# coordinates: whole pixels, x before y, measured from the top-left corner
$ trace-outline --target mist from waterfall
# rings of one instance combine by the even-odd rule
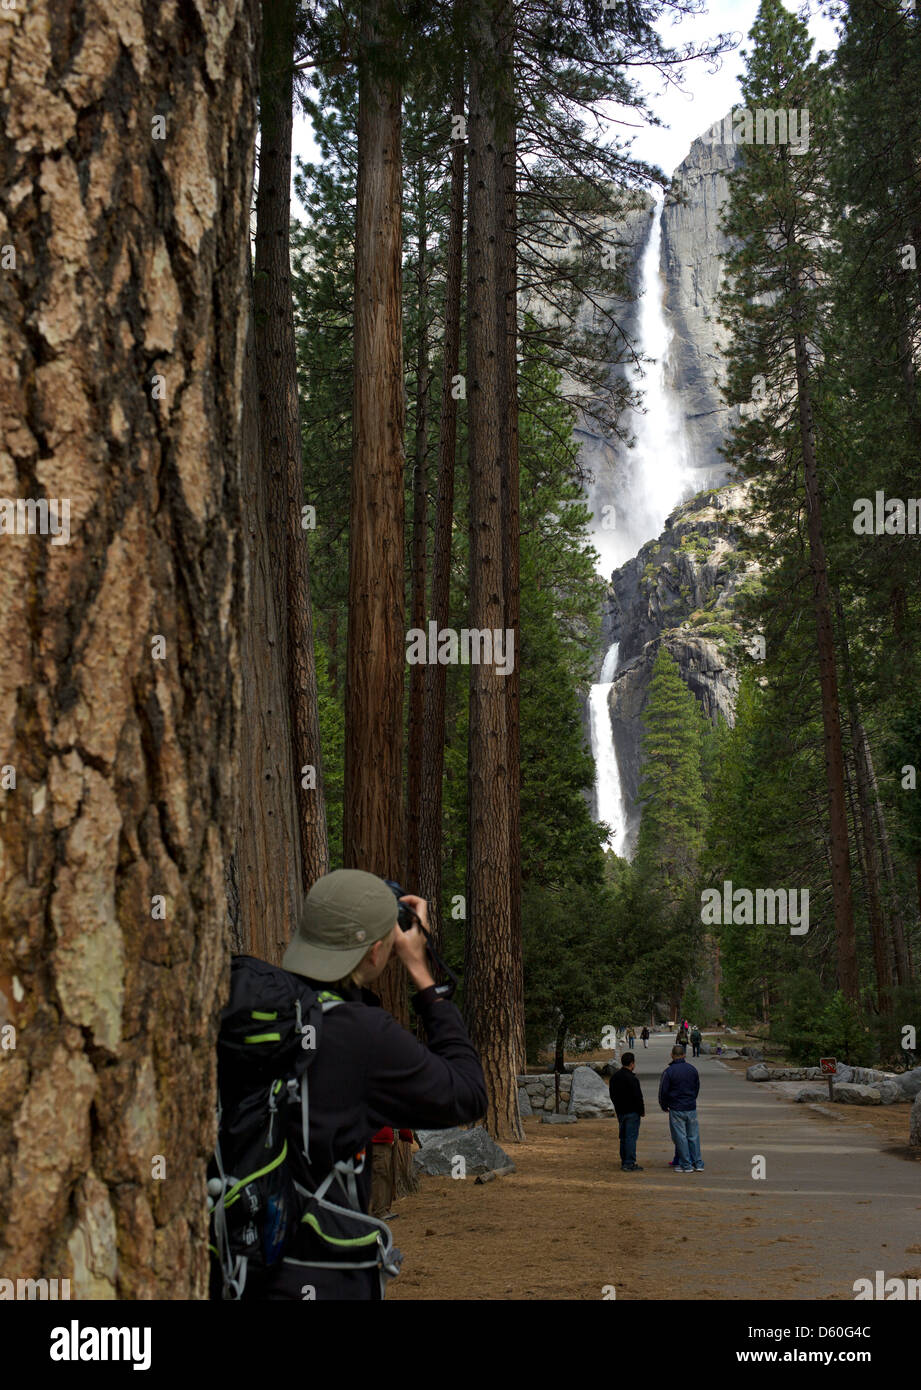
[[[663,197],[656,189],[650,232],[643,249],[639,275],[640,295],[637,322],[637,347],[641,357],[655,359],[629,371],[630,383],[642,393],[643,411],[633,411],[627,423],[635,439],[634,449],[616,448],[599,439],[583,444],[583,459],[595,478],[586,495],[594,516],[590,539],[601,557],[598,569],[606,580],[647,542],[660,534],[671,511],[699,487],[691,469],[681,413],[666,380],[665,367],[672,335],[664,310],[664,283],[660,273]],[[589,701],[591,744],[596,766],[595,817],[612,827],[607,846],[625,858],[632,856],[634,836],[623,797],[609,702],[619,657],[619,644],[614,642],[605,654],[599,682],[592,686]]]

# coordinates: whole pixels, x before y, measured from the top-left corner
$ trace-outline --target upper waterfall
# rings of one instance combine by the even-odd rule
[[[667,379],[667,358],[672,335],[665,312],[665,287],[661,272],[663,198],[658,189],[639,269],[640,297],[637,324],[637,350],[643,362],[629,369],[628,378],[641,397],[641,408],[631,412],[626,423],[635,440],[634,448],[609,450],[587,461],[595,476],[586,496],[593,513],[592,542],[600,556],[600,571],[605,578],[635,555],[643,544],[659,534],[671,510],[697,488],[689,463],[682,413]]]

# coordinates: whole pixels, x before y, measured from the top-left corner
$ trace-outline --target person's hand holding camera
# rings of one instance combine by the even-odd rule
[[[427,906],[425,899],[412,895],[403,895],[399,900],[415,913],[419,921],[411,926],[409,930],[398,929],[395,938],[394,951],[399,956],[416,989],[423,990],[435,984],[430,968],[427,952],[425,935],[419,924],[427,931],[428,927]]]

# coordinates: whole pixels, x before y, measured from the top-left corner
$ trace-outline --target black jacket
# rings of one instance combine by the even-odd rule
[[[472,1122],[485,1113],[486,1091],[481,1065],[457,1007],[428,988],[414,996],[413,1005],[425,1028],[428,1045],[424,1046],[383,1008],[369,1006],[375,997],[356,988],[339,991],[344,1002],[324,1013],[316,1056],[308,1072],[310,1171],[316,1186],[337,1162],[365,1150],[365,1168],[356,1179],[361,1208],[368,1212],[371,1187],[372,1136],[383,1126],[438,1129]],[[376,1271],[360,1271],[346,1276],[330,1270],[317,1298],[379,1298]],[[316,1284],[324,1273],[313,1269],[309,1275],[282,1265],[268,1280],[269,1288],[253,1289],[252,1297],[301,1298],[298,1290],[305,1277]],[[288,1152],[300,1153],[301,1136],[299,1107],[293,1107]],[[310,981],[319,991],[330,988],[326,984]],[[288,1255],[298,1259],[297,1240]],[[333,1200],[343,1201],[334,1183]]]
[[[609,1084],[610,1097],[618,1117],[630,1114],[646,1115],[640,1082],[634,1073],[625,1067],[621,1067],[611,1078]]]

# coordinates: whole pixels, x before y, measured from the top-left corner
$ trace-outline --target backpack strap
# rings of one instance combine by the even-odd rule
[[[300,1095],[302,1126],[302,1140],[304,1158],[309,1168],[309,1136],[308,1067],[305,1067],[300,1077]],[[330,991],[322,991],[317,996],[323,1015],[339,1004],[344,1002],[341,997]],[[294,1099],[294,1092],[297,1087],[296,1079],[288,1082],[291,1092],[291,1098]],[[299,1023],[300,1021],[300,1004],[298,1000],[296,1004]],[[302,1024],[301,1031],[307,1026]]]

